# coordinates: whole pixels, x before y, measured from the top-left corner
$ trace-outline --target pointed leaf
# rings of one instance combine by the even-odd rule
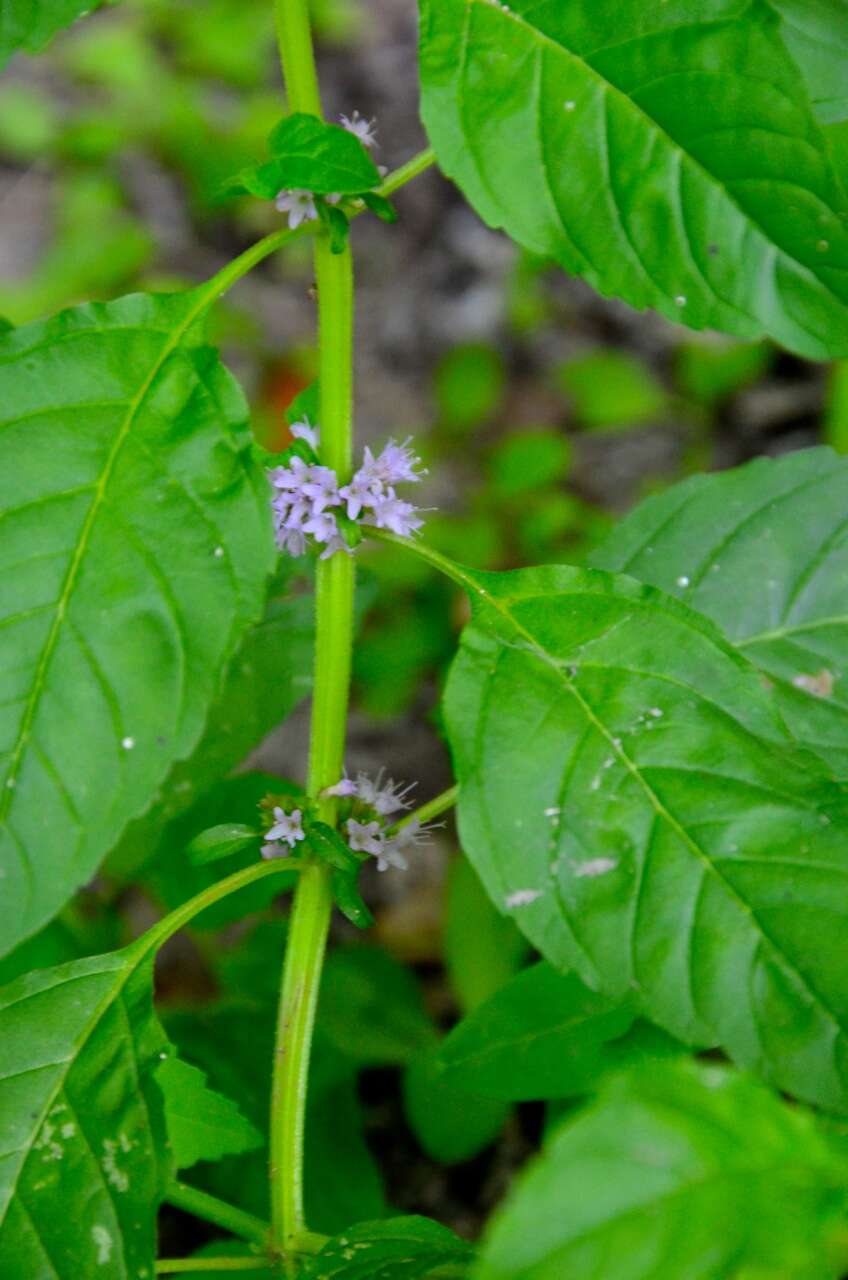
[[[0,604],[0,861],[5,875],[0,953],[42,925],[92,873],[128,823],[147,806],[172,765],[196,746],[226,663],[245,628],[259,613],[273,553],[265,480],[250,459],[246,404],[236,385],[203,339],[202,318],[215,293],[207,287],[177,296],[130,296],[111,303],[86,305],[0,336],[0,508],[4,512]]]
[[[843,791],[803,765],[757,673],[711,624],[678,602],[627,578],[551,566],[502,574],[456,571],[472,593],[474,613],[447,685],[445,716],[460,788],[459,823],[462,842],[496,904],[510,912],[547,960],[615,998],[633,993],[647,1016],[683,1042],[722,1045],[730,1055],[800,1097],[848,1110],[848,975],[840,958],[848,867],[848,814]]]
[[[838,777],[848,777],[848,672],[844,669],[848,642],[848,527],[845,520],[845,496],[848,491],[848,461],[824,448],[793,453],[778,460],[762,459],[727,473],[694,477],[641,504],[613,533],[592,559],[601,568],[620,571],[659,587],[716,621],[738,648],[768,676],[787,724],[795,738],[814,749]]]
[[[258,853],[261,834],[257,829],[241,823],[225,823],[205,830],[193,838],[186,851],[189,861],[198,867],[228,857],[253,845]]]
[[[328,1242],[305,1269],[305,1276],[315,1280],[420,1280],[442,1267],[450,1267],[452,1276],[460,1274],[473,1257],[472,1247],[441,1225],[426,1218],[413,1216],[358,1224]]]
[[[112,1280],[153,1273],[156,1209],[160,1198],[162,1173],[157,1154],[165,1149],[161,1093],[152,1076],[168,1047],[152,1009],[152,958],[143,941],[124,950],[24,976],[0,992],[0,1250],[0,1274],[7,1280],[78,1280],[85,1275]]]
[[[615,1001],[588,989],[575,974],[561,974],[544,962],[525,970],[454,1028],[440,1048],[439,1061],[445,1082],[458,1089],[512,1101],[563,1098],[595,1090],[605,1074],[639,1057],[659,1057],[682,1051],[682,1047],[648,1024],[636,1024],[634,1005],[631,1000]],[[629,1042],[627,1033],[638,1026],[638,1036]]]
[[[846,1163],[805,1110],[791,1106],[750,1079],[723,1067],[685,1063],[646,1066],[614,1082],[593,1107],[560,1129],[522,1178],[492,1224],[474,1280],[543,1280],[603,1276],[603,1280],[671,1280],[739,1276],[788,1276],[810,1280],[836,1280],[843,1272]]]
[[[532,0],[421,0],[422,112],[437,158],[487,223],[502,227],[524,247],[586,278],[596,289],[695,328],[711,327],[747,338],[765,334],[814,359],[848,354],[848,204],[831,167],[830,151],[810,106],[801,72],[783,41],[781,20],[765,0],[742,5],[733,0],[628,0],[599,8],[595,0],[543,3]]]
[[[163,1093],[167,1134],[176,1170],[186,1169],[201,1160],[218,1160],[228,1155],[235,1155],[261,1147],[264,1141],[260,1132],[243,1116],[235,1102],[208,1087],[205,1074],[198,1068],[176,1057],[168,1057],[156,1070],[156,1081]]]

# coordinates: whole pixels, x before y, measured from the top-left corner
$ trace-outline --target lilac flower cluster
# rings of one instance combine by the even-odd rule
[[[275,199],[275,206],[278,211],[288,215],[289,228],[295,230],[304,222],[317,220],[318,216],[315,193],[301,189],[283,190],[279,191]],[[369,149],[377,145],[375,126],[375,120],[366,120],[355,110],[352,116],[341,115],[340,123],[343,128],[358,138],[363,145]],[[338,204],[342,197],[338,193],[319,196],[328,204]],[[383,177],[386,171],[382,166],[377,166]]]
[[[410,449],[409,439],[400,445],[391,440],[376,458],[366,446],[362,465],[347,485],[339,486],[335,471],[319,464],[307,462],[297,455],[289,463],[270,472],[269,478],[275,492],[271,502],[277,546],[296,558],[304,554],[308,535],[323,546],[322,560],[339,550],[351,551],[339,528],[337,514],[343,511],[347,519],[409,537],[423,525],[416,506],[397,497],[396,484],[418,482],[422,476],[415,470],[420,461]],[[292,434],[315,448],[319,439],[318,430],[306,421],[292,426]]]
[[[411,807],[407,797],[415,784],[404,786],[389,778],[383,782],[383,769],[374,781],[360,771],[354,780],[346,776],[323,792],[323,796],[333,796],[353,802],[344,826],[348,846],[352,851],[365,853],[377,858],[377,871],[384,871],[391,866],[405,871],[408,865],[405,855],[414,847],[427,842],[431,826],[422,825],[417,819],[407,820],[403,825],[397,826],[399,815]]]

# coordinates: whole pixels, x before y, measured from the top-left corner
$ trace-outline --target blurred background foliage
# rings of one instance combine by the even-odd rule
[[[431,474],[422,487],[429,541],[458,560],[489,569],[549,561],[579,562],[629,504],[687,474],[821,442],[848,452],[848,366],[815,367],[762,343],[745,344],[684,330],[593,295],[480,225],[450,186],[431,173],[399,196],[400,224],[388,229],[362,218],[353,230],[359,273],[358,433],[364,442],[413,434]],[[272,206],[220,197],[224,181],[258,155],[283,106],[268,0],[124,0],[78,23],[38,58],[13,60],[0,81],[0,313],[16,326],[88,298],[191,286],[280,221]],[[324,984],[310,1109],[308,1178],[312,1225],[329,1232],[387,1209],[422,1211],[472,1234],[544,1128],[542,1110],[453,1095],[428,1065],[443,1029],[497,990],[529,957],[512,923],[496,915],[447,831],[436,850],[406,877],[372,877],[367,891],[379,917],[375,935],[364,940],[340,921]],[[301,773],[310,652],[308,571],[288,566],[273,591],[267,618],[246,641],[197,757],[177,769],[151,812],[134,823],[102,874],[53,924],[0,963],[0,978],[121,945],[163,911],[202,887],[209,870],[188,867],[182,853],[192,834],[218,820],[250,820],[260,796]],[[465,615],[456,592],[415,560],[365,548],[349,765],[419,778],[422,800],[449,783],[438,724],[438,691]],[[163,953],[158,982],[168,1029],[181,1051],[262,1127],[266,1110],[276,982],[286,920],[267,883],[202,918]],[[248,393],[257,439],[271,449],[288,443],[283,410],[313,376],[315,364],[309,247],[302,243],[243,283],[216,311],[213,336]],[[387,0],[313,0],[327,110],[378,116],[381,164],[399,164],[425,143],[416,115],[414,4]],[[193,1169],[191,1180],[265,1213],[265,1151]],[[207,1240],[197,1225],[168,1210],[163,1223],[165,1253]],[[221,783],[252,748],[245,769]]]

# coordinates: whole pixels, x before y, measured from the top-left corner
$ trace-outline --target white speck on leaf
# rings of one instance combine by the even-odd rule
[[[660,709],[655,707],[653,708],[649,708],[648,715],[656,719],[663,717],[663,711]]]
[[[124,1193],[129,1189],[130,1181],[126,1172],[118,1167],[116,1156],[118,1143],[109,1139],[104,1139],[103,1144],[104,1153],[100,1161],[108,1182],[119,1192]]]
[[[676,296],[674,300],[676,305],[679,307],[684,307],[687,303],[687,297],[681,294]]]
[[[825,668],[814,674],[803,673],[793,678],[792,682],[795,687],[816,697],[825,698],[832,696],[835,680],[833,673]]]
[[[619,864],[616,860],[605,857],[599,857],[576,865],[574,869],[575,876],[579,878],[595,878],[606,874],[615,869]]]
[[[221,546],[217,546],[214,550],[213,555],[217,558],[223,558],[224,554],[224,548]]]
[[[573,100],[567,100],[564,104],[564,108],[566,112],[571,112],[575,110],[576,104]]]
[[[122,740],[121,745],[123,749],[128,750],[132,750],[135,745],[135,741],[133,737],[129,736],[125,736]]]
[[[690,586],[690,581],[689,577],[685,575],[682,575],[676,578],[676,586],[684,588]]]
[[[510,909],[531,904],[543,896],[543,890],[525,889],[520,889],[508,895],[505,900],[505,906]]]
[[[99,1224],[95,1224],[91,1230],[91,1236],[97,1248],[97,1256],[96,1260],[99,1265],[105,1265],[109,1263],[111,1257],[113,1245],[112,1237],[107,1229]]]

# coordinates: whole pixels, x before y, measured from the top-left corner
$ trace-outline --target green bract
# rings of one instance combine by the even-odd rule
[[[244,398],[203,338],[202,319],[211,297],[204,288],[174,296],[132,296],[107,304],[89,304],[0,337],[0,503],[3,532],[0,647],[0,730],[3,755],[0,797],[0,853],[5,870],[0,950],[5,951],[44,923],[92,872],[132,818],[145,809],[173,763],[196,746],[226,663],[246,625],[257,617],[273,557],[265,480],[250,460]]]
[[[715,1065],[685,1064],[650,1065],[612,1083],[595,1105],[559,1130],[495,1219],[473,1280],[561,1280],[565,1277],[601,1277],[606,1280],[701,1280],[736,1275],[836,1280],[844,1266],[845,1159],[804,1110],[789,1106],[750,1079]]]
[[[324,195],[332,194],[353,195],[364,193],[379,185],[380,176],[365,147],[352,133],[338,125],[326,123],[309,114],[296,113],[284,118],[268,136],[269,161],[243,171],[229,188],[232,193],[248,193],[264,199],[272,199],[282,190],[301,189]]]
[[[715,1044],[798,1097],[848,1111],[848,976],[841,957],[848,841],[848,811],[842,791],[802,764],[757,672],[709,622],[671,598],[625,577],[552,566],[503,574],[458,571],[471,593],[474,612],[448,683],[444,710],[460,788],[459,823],[463,846],[501,909],[514,911],[521,928],[554,966],[574,970],[591,986],[617,997],[633,991],[646,1014],[684,1042]]]
[[[593,0],[510,0],[421,0],[421,66],[424,120],[441,166],[490,225],[501,226],[522,245],[584,277],[599,290],[696,328],[712,327],[747,338],[766,333],[790,348],[815,358],[848,354],[848,208],[792,49],[817,81],[822,39],[813,46],[787,10],[786,24],[764,0],[630,0],[600,6]],[[819,27],[840,29],[839,19],[820,6]]]

